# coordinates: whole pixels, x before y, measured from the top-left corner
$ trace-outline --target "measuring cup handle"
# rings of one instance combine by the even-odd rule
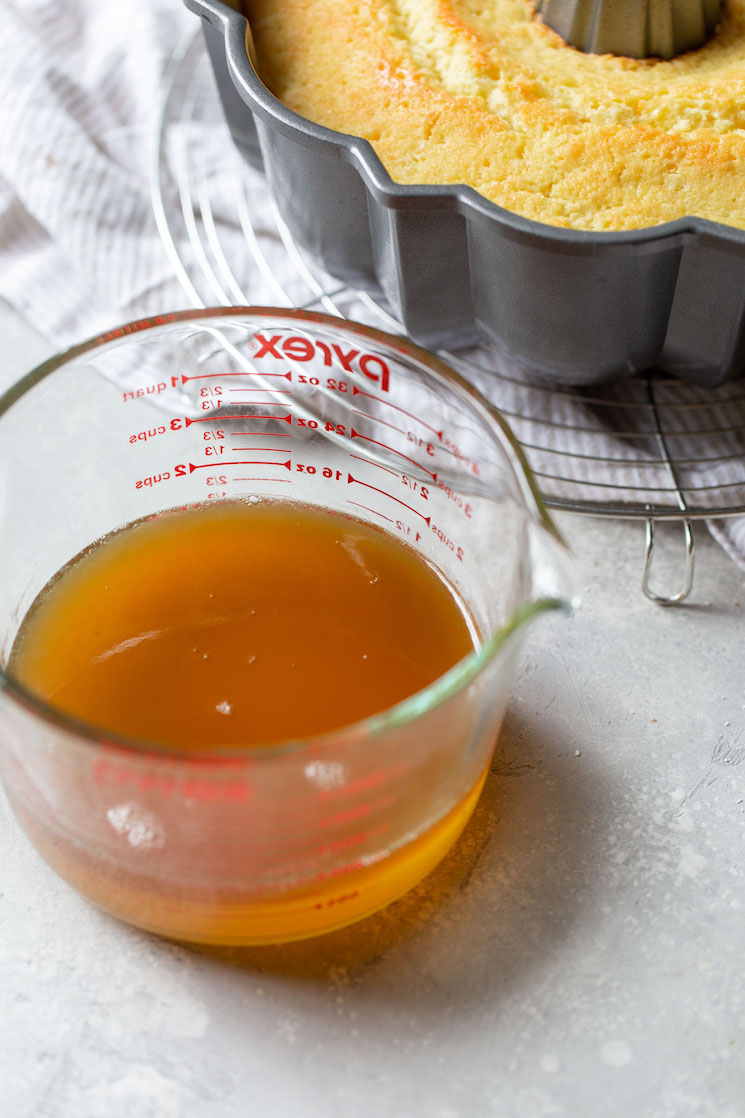
[[[534,603],[545,603],[547,609],[553,603],[555,607],[570,611],[579,605],[579,596],[571,551],[561,535],[551,522],[550,527],[537,523],[532,523],[529,530],[529,548],[531,587],[530,600]]]

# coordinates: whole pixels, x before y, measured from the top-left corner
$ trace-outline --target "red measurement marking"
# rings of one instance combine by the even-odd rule
[[[442,440],[444,431],[436,429],[415,415],[386,399],[378,397],[361,389],[353,385],[353,395],[359,394],[385,404],[406,415],[437,435],[438,439]]]
[[[412,459],[395,448],[357,432],[354,428],[351,428],[350,438],[359,438],[384,448],[398,455],[413,465],[417,467],[431,478],[433,482],[437,483],[437,474],[430,471],[418,462]]]
[[[354,846],[363,844],[369,840],[370,835],[368,829],[360,832],[352,834],[343,838],[333,840],[322,846],[316,848],[314,852],[317,857],[321,857],[344,850]]]
[[[350,474],[348,474],[348,483],[357,483],[373,490],[395,501],[425,521],[429,527],[431,517],[424,515],[387,491],[380,489],[365,482],[355,478]],[[212,463],[210,465],[214,470],[214,464]]]
[[[243,372],[204,374],[190,376],[182,375],[182,384],[186,384],[188,381],[201,379],[230,377],[237,376],[251,376],[274,377],[286,378],[291,381],[291,372],[283,373],[265,373],[257,371],[253,372]]]
[[[233,478],[233,482],[271,482],[272,484],[283,483],[291,484],[291,479],[262,477],[243,477],[241,478]]]
[[[317,825],[322,828],[332,827],[359,819],[369,815],[374,805],[362,803],[340,811],[332,815],[320,819]]]
[[[408,435],[408,431],[377,417],[373,420],[377,424],[382,424],[404,435]],[[356,409],[352,409],[353,413],[369,420],[371,419],[369,413]]]
[[[280,466],[291,470],[291,460],[283,462],[247,461],[239,461],[237,462],[223,461],[219,464],[222,466],[245,465]],[[200,464],[189,463],[189,474],[198,469],[205,468],[215,469],[215,462]]]
[[[252,389],[243,387],[239,389],[228,389],[229,392],[262,392],[267,390],[263,388]],[[277,394],[283,394],[292,393],[292,389],[283,390],[281,389],[276,389],[271,391],[273,391]]]
[[[268,416],[257,414],[245,414],[231,415],[219,414],[193,419],[185,418],[185,424],[188,428],[192,423],[207,422],[216,422],[221,423],[226,420],[252,418],[263,420],[275,420],[284,421],[291,424],[292,420],[291,414],[276,416]]]
[[[357,502],[348,499],[347,503],[351,505],[365,510],[393,524],[394,520],[379,511],[363,505]]]
[[[260,437],[292,437],[292,433],[278,432],[243,431],[238,432],[229,432],[230,437],[241,437],[245,436]]]
[[[376,466],[377,467],[397,478],[401,476],[399,473],[370,459],[359,456],[354,454],[350,454],[349,457],[360,461],[368,465]]]
[[[271,448],[263,446],[257,447],[244,446],[242,447],[233,447],[231,453],[244,452],[252,452],[254,451],[264,453],[270,452],[273,453],[285,454],[292,453],[292,451],[285,447],[277,448]]]

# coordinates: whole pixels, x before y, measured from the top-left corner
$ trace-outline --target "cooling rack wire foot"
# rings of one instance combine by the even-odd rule
[[[693,585],[694,569],[694,538],[691,520],[682,521],[685,549],[685,564],[683,588],[676,594],[669,596],[661,595],[652,590],[650,585],[654,561],[655,545],[655,519],[647,519],[646,524],[646,539],[644,568],[642,582],[642,589],[645,596],[650,600],[658,604],[667,606],[682,603],[689,595]]]

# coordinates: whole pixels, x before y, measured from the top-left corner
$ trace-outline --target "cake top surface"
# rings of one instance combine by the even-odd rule
[[[403,183],[465,183],[510,211],[556,226],[600,230],[634,229],[693,214],[745,229],[745,0],[728,0],[720,29],[705,46],[668,61],[585,54],[569,46],[537,17],[529,0],[245,0],[263,80],[287,106],[315,122],[369,140],[394,180]]]

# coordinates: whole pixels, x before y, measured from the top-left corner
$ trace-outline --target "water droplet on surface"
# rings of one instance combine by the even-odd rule
[[[305,775],[308,780],[324,791],[344,784],[348,776],[345,766],[338,762],[318,761],[311,761],[304,768]]]
[[[155,815],[134,802],[123,802],[111,808],[106,812],[109,823],[119,835],[123,836],[132,847],[143,849],[161,849],[165,843],[165,831],[161,823]]]

